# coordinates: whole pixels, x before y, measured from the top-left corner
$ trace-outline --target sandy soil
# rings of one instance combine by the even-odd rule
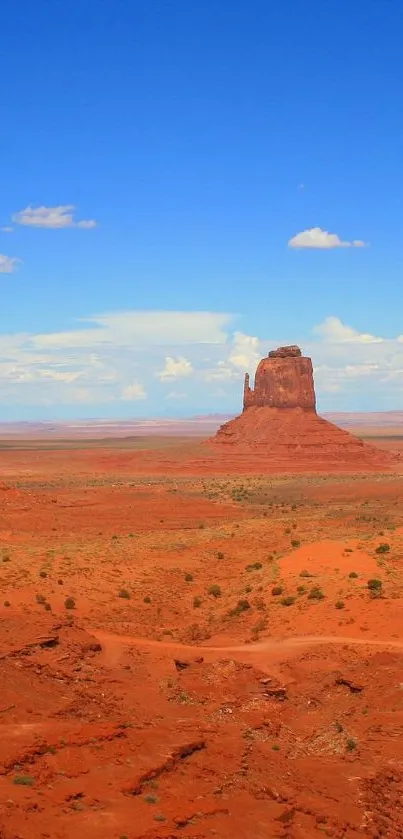
[[[88,839],[240,839],[403,836],[403,637],[401,633],[403,597],[403,484],[400,474],[277,475],[197,473],[198,449],[193,442],[183,447],[130,453],[111,450],[0,451],[0,752],[0,839],[64,839],[83,835]]]

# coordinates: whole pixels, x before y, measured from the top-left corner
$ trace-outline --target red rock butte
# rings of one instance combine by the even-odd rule
[[[210,441],[216,455],[220,452],[223,456],[240,457],[244,462],[252,464],[258,459],[262,470],[285,469],[321,471],[342,470],[348,471],[389,469],[396,460],[394,455],[365,443],[357,437],[325,420],[317,415],[312,359],[303,356],[299,347],[292,345],[272,350],[258,365],[255,376],[254,389],[250,387],[249,374],[245,375],[243,411],[241,415],[223,425]]]

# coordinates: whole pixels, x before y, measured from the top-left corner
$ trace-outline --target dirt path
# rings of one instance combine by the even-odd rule
[[[160,651],[162,654],[166,651],[186,652],[201,655],[210,658],[215,658],[217,654],[231,654],[261,657],[264,652],[269,653],[271,658],[287,657],[288,653],[292,654],[299,650],[324,644],[361,646],[388,649],[403,650],[403,641],[395,640],[346,637],[342,636],[300,636],[281,639],[267,639],[251,644],[210,646],[206,645],[200,646],[187,645],[176,642],[157,641],[151,639],[117,635],[97,630],[90,630],[102,645],[105,657],[105,663],[112,664],[116,663],[124,647],[133,646],[144,649],[148,648]]]

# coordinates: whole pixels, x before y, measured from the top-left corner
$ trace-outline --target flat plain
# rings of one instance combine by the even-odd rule
[[[64,839],[82,834],[88,839],[266,839],[270,837],[397,837],[403,835],[403,685],[402,681],[403,535],[403,483],[398,471],[373,474],[250,474],[210,472],[198,440],[143,438],[122,440],[0,441],[0,839]],[[365,438],[383,447],[403,451],[403,436],[365,428]]]

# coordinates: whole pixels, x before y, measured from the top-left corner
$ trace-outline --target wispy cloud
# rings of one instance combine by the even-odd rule
[[[313,332],[323,338],[326,342],[343,343],[347,342],[352,343],[370,344],[375,343],[382,343],[385,339],[373,335],[368,333],[360,332],[352,327],[342,323],[339,318],[333,316],[329,316],[320,324],[314,327]]]
[[[3,254],[0,254],[0,273],[5,273],[9,274],[13,273],[17,270],[18,266],[21,262],[18,258],[14,257],[7,256]]]
[[[344,241],[336,234],[327,232],[319,227],[314,227],[298,233],[289,240],[288,247],[295,249],[319,249],[352,248],[364,248],[366,243],[361,240]]]
[[[11,226],[4,226],[0,228],[0,230],[2,233],[6,233],[8,234],[13,232],[14,228]]]
[[[189,376],[194,370],[192,363],[187,358],[180,356],[176,359],[170,356],[166,356],[164,368],[156,373],[156,376],[162,381],[172,381],[178,378]]]
[[[85,414],[87,406],[114,404],[114,412],[120,412],[117,406],[132,403],[137,412],[146,411],[148,415],[157,414],[175,404],[175,398],[191,412],[195,405],[199,412],[228,412],[241,407],[243,374],[247,372],[254,373],[258,360],[274,347],[290,341],[290,335],[252,336],[234,329],[235,318],[227,313],[202,312],[134,311],[93,315],[75,322],[75,328],[68,331],[43,334],[0,334],[0,405],[39,405],[50,415],[54,406],[70,406]],[[392,338],[381,337],[344,323],[337,316],[330,316],[313,329],[313,336],[292,336],[306,354],[313,358],[319,406],[322,410],[361,405],[364,397],[375,409],[383,406],[403,407],[403,335]]]
[[[144,387],[141,383],[135,383],[127,385],[123,388],[121,397],[123,401],[132,401],[143,400],[147,398],[147,394]]]
[[[61,205],[54,207],[41,206],[37,207],[28,206],[24,209],[12,215],[12,221],[19,225],[40,228],[55,229],[70,228],[74,227],[88,229],[96,227],[96,221],[92,219],[90,220],[76,220],[74,216],[75,209],[75,205],[72,204],[68,205]]]

